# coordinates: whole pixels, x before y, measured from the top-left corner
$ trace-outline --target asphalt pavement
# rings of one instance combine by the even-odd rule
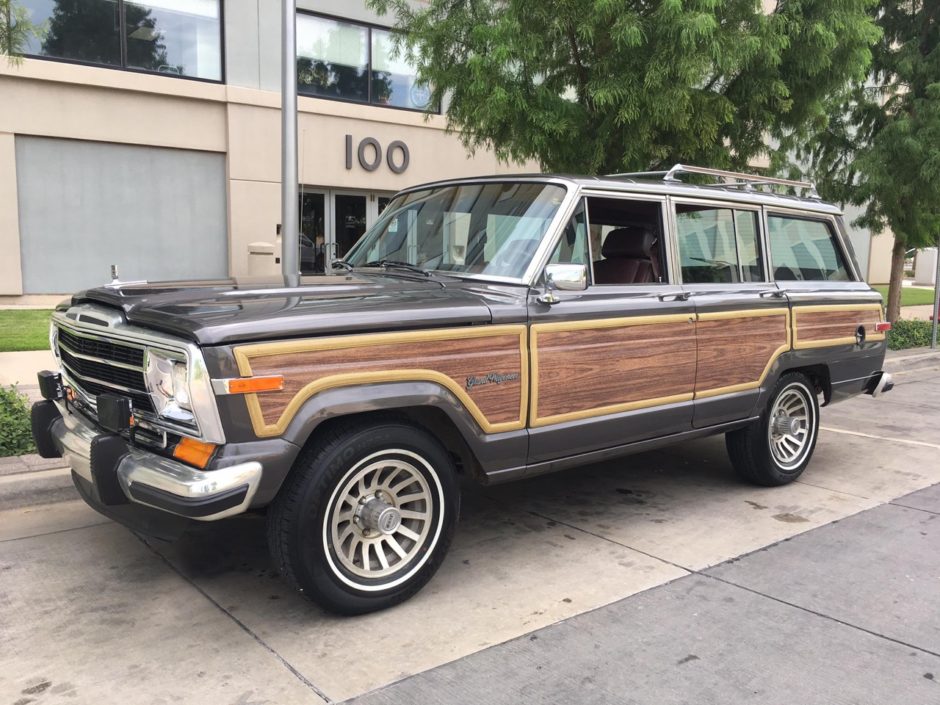
[[[453,548],[437,577],[416,598],[392,610],[353,619],[328,616],[286,587],[269,566],[260,517],[204,525],[173,544],[143,540],[73,500],[28,506],[19,502],[0,512],[0,703],[93,703],[541,703],[940,703],[940,366],[936,358],[894,359],[897,389],[877,400],[865,397],[822,410],[823,428],[814,460],[800,481],[779,489],[757,488],[738,482],[727,461],[721,438],[711,438],[507,486],[465,489],[464,511]]]

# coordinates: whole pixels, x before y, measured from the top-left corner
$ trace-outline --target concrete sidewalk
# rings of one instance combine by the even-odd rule
[[[50,350],[34,351],[0,352],[0,386],[16,385],[20,387],[35,386],[38,372],[45,369],[55,369],[57,365],[55,358]]]
[[[830,703],[921,705],[940,702],[940,484],[871,510],[569,620],[402,681],[348,703],[372,705],[567,703],[608,705],[612,703],[804,705]]]

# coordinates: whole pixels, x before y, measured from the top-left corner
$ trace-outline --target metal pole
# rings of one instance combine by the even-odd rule
[[[936,256],[936,266],[934,284],[934,297],[933,312],[932,335],[931,348],[937,349],[938,325],[938,314],[940,314],[940,235],[938,237]]]
[[[299,228],[297,132],[297,84],[296,43],[296,0],[282,0],[282,117],[282,193],[281,216],[282,251],[281,255],[282,271],[287,285],[296,286],[300,280],[299,259]]]

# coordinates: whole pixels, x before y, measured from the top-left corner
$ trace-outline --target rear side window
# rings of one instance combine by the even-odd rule
[[[754,211],[735,210],[730,208],[684,204],[676,204],[677,235],[683,283],[729,283],[759,281],[764,279],[759,246],[758,214]]]
[[[843,255],[835,240],[835,236],[828,222],[809,219],[769,214],[768,221],[771,259],[775,280],[846,281],[850,279]]]

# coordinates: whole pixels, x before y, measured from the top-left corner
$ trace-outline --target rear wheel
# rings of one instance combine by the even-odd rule
[[[767,405],[758,423],[726,434],[726,445],[733,467],[745,479],[764,486],[779,486],[793,481],[801,475],[811,459],[817,439],[819,422],[819,407],[813,383],[805,374],[792,372],[781,377],[771,394]]]
[[[344,427],[305,452],[269,511],[269,543],[273,559],[283,575],[313,601],[331,611],[344,614],[359,614],[389,607],[410,597],[428,582],[442,562],[455,529],[459,507],[459,491],[453,462],[444,448],[426,432],[401,422]]]

